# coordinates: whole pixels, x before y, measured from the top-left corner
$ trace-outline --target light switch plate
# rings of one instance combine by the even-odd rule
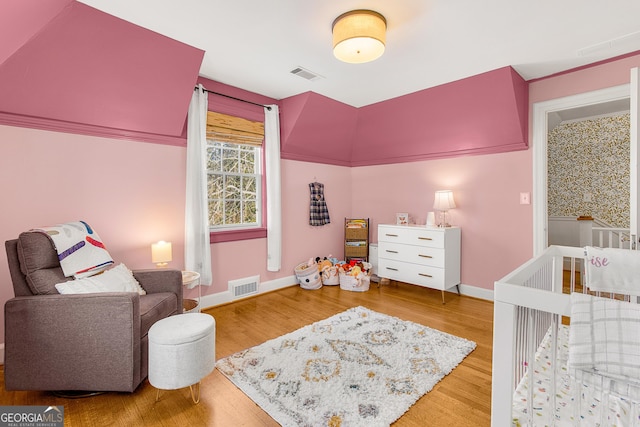
[[[520,204],[524,205],[528,205],[531,203],[530,198],[530,193],[528,192],[521,192],[520,195]]]

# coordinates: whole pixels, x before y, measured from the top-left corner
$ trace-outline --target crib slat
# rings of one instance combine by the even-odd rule
[[[515,359],[515,354],[510,351],[493,351],[492,360],[493,371],[492,390],[491,427],[502,427],[511,425],[512,417],[513,380],[516,370],[509,369],[501,370],[499,376],[497,367],[519,366]],[[511,349],[515,348],[516,338],[516,332],[514,329],[516,325],[516,306],[512,304],[496,301],[494,304],[494,332],[493,349],[506,348]]]
[[[533,368],[535,365],[535,350],[537,346],[534,340],[535,336],[535,322],[533,310],[529,309],[528,311],[527,326],[527,334],[524,336],[528,337],[526,359],[529,373],[528,378],[527,413],[528,425],[533,425],[534,404],[533,395],[534,397],[535,373]]]

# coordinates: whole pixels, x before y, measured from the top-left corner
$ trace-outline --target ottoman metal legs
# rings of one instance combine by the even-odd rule
[[[198,404],[200,397],[200,380],[212,372],[215,366],[215,321],[212,316],[202,313],[188,313],[173,316],[163,319],[153,324],[148,333],[149,351],[149,366],[148,377],[150,384],[157,388],[156,401],[159,397],[159,390],[173,390],[189,386],[193,402]]]

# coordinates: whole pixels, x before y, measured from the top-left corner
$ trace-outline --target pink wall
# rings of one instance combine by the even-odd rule
[[[602,63],[596,66],[580,69],[570,73],[558,75],[550,78],[537,80],[530,83],[529,88],[529,99],[530,105],[539,102],[597,90],[629,83],[630,79],[630,69],[636,67],[640,67],[640,54],[635,55],[626,56],[616,61]]]
[[[465,284],[492,290],[494,282],[531,257],[533,245],[532,237],[532,205],[519,205],[519,192],[530,192],[532,188],[532,167],[531,150],[499,154],[474,156],[379,166],[356,167],[352,169],[353,203],[352,211],[354,215],[370,213],[373,231],[379,223],[395,223],[395,212],[408,212],[417,224],[425,224],[427,212],[432,211],[435,190],[452,189],[458,208],[450,212],[453,225],[461,226],[461,282]],[[372,240],[378,241],[374,232]]]
[[[150,243],[161,239],[175,241],[174,252],[180,253],[184,227],[184,194],[185,180],[184,165],[186,157],[184,148],[4,126],[0,126],[0,137],[2,152],[0,159],[0,180],[2,184],[2,224],[0,228],[0,241],[15,238],[21,232],[33,227],[83,219],[93,226],[105,241],[113,258],[133,268],[153,268],[150,257]],[[10,294],[10,284],[6,270],[6,257],[0,265],[2,279],[2,297]],[[179,261],[170,265],[180,266]]]
[[[93,226],[106,242],[113,257],[137,268],[153,268],[150,257],[150,244],[160,239],[176,241],[179,251],[184,228],[185,148],[101,138],[5,126],[0,126],[0,137],[2,152],[0,159],[0,181],[2,185],[2,225],[0,229],[0,240],[7,240],[32,227],[83,219]]]
[[[0,233],[0,242],[17,237],[20,232],[36,227],[83,219],[95,228],[105,242],[116,262],[123,262],[132,269],[154,268],[150,258],[150,243],[163,239],[173,243],[173,260],[168,267],[179,269],[183,268],[185,180],[186,149],[182,147],[110,139],[6,126],[0,126],[0,174],[2,206]],[[295,265],[312,257],[332,254],[342,257],[342,221],[350,213],[351,201],[350,169],[345,167],[289,161],[282,161],[283,217],[283,264],[280,273],[266,272],[266,239],[260,239],[211,245],[215,281],[212,287],[203,289],[203,295],[227,291],[227,281],[259,274],[262,282],[292,275]],[[323,227],[308,226],[309,191],[307,184],[315,179],[324,183],[327,201],[333,222]],[[0,305],[14,295],[4,254],[0,259]],[[4,318],[0,315],[0,327],[3,331]],[[195,296],[198,292],[192,289],[187,295]]]
[[[266,239],[247,240],[212,245],[212,266],[214,278],[214,285],[207,293],[223,292],[228,289],[227,281],[259,274],[262,282],[293,275],[296,265],[312,257],[333,255],[341,258],[343,254],[343,219],[350,214],[351,204],[351,181],[350,168],[330,165],[284,160],[282,164],[283,247],[281,271],[276,273],[266,271]],[[309,191],[308,184],[316,180],[325,184],[325,195],[332,222],[326,226],[314,227],[309,225]]]

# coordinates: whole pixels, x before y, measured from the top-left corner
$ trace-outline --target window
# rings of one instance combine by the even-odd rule
[[[208,156],[208,186],[209,224],[212,229],[225,229],[243,227],[261,227],[261,209],[260,205],[261,197],[261,173],[260,168],[261,148],[209,139],[207,144]]]
[[[207,153],[209,226],[212,233],[254,230],[263,228],[263,202],[262,143],[264,136],[264,127],[262,123],[208,111],[207,124]]]

